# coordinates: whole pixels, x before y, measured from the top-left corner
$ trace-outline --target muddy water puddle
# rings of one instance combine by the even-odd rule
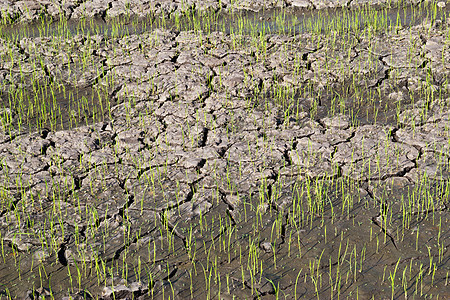
[[[36,129],[43,128],[54,131],[78,127],[87,125],[103,121],[107,116],[108,105],[114,103],[108,100],[108,95],[104,92],[89,86],[85,87],[79,87],[65,86],[53,91],[42,89],[37,92],[26,90],[21,99],[17,99],[17,94],[15,95],[5,92],[0,94],[1,100],[1,104],[7,106],[7,103],[13,103],[16,109],[5,111],[2,117],[5,121],[5,127],[11,126],[19,131],[23,133],[36,131]]]
[[[364,9],[332,8],[317,10],[291,8],[253,11],[209,12],[188,12],[184,15],[167,17],[156,16],[149,13],[149,17],[141,18],[126,16],[111,18],[105,18],[97,16],[89,19],[57,21],[51,19],[36,21],[26,24],[0,25],[0,36],[4,38],[11,38],[20,39],[26,37],[41,37],[82,34],[87,35],[93,35],[100,34],[106,37],[117,37],[141,33],[158,28],[165,28],[182,31],[186,30],[201,29],[205,31],[220,31],[228,34],[232,33],[243,34],[261,33],[268,34],[298,34],[317,30],[319,34],[322,28],[327,28],[332,24],[338,27],[354,31],[362,31],[368,26],[381,26],[389,28],[396,27],[408,27],[421,24],[424,20],[434,18],[445,23],[450,10],[448,6],[437,10],[427,9],[418,9],[413,6],[404,6],[389,8],[372,6]],[[194,24],[199,27],[194,28]]]

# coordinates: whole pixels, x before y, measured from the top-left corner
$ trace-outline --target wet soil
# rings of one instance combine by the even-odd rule
[[[69,85],[60,88],[59,91],[53,92],[49,90],[43,90],[36,92],[25,89],[22,101],[18,110],[13,112],[13,117],[8,126],[16,128],[21,132],[29,133],[35,131],[40,128],[46,128],[49,130],[59,130],[68,129],[103,121],[108,117],[106,113],[107,106],[115,103],[108,100],[109,95],[103,91],[90,86],[82,87],[74,87]],[[2,105],[6,106],[17,101],[15,96],[5,92],[0,95]],[[41,114],[44,110],[49,113]],[[5,113],[3,118],[8,119]],[[41,83],[40,86],[46,86]]]
[[[221,31],[228,34],[233,33],[250,34],[254,31],[269,34],[286,34],[293,35],[313,31],[313,26],[319,28],[327,28],[332,24],[341,24],[345,28],[355,31],[362,31],[376,19],[379,25],[384,24],[388,27],[407,27],[419,25],[426,19],[434,18],[445,23],[450,9],[448,6],[432,12],[431,8],[418,10],[416,6],[410,5],[389,7],[372,5],[362,10],[357,10],[346,8],[325,8],[320,10],[306,9],[291,7],[256,11],[240,10],[209,12],[194,11],[166,17],[150,12],[144,17],[137,17],[133,15],[106,18],[98,16],[87,19],[77,19],[61,20],[49,18],[11,25],[7,24],[0,25],[0,31],[3,38],[14,37],[20,39],[26,37],[58,36],[64,32],[68,32],[73,35],[79,34],[90,35],[100,34],[106,37],[115,37],[133,34],[139,34],[159,28],[166,28],[182,31],[194,29],[192,24],[197,23],[204,31]]]

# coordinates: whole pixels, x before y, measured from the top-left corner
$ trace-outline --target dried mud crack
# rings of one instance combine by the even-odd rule
[[[192,1],[185,5],[175,1],[92,1],[61,2],[3,1],[0,6],[0,158],[0,299],[274,299],[358,298],[362,299],[449,298],[450,178],[450,26],[447,2],[391,5],[380,0],[376,6],[362,1],[287,0],[283,1]]]

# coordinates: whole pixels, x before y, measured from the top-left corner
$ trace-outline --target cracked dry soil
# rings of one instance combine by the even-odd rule
[[[62,38],[58,47],[54,38],[28,37],[14,42],[0,38],[2,94],[2,116],[15,126],[0,130],[0,298],[52,299],[275,299],[327,299],[334,298],[363,299],[450,298],[449,278],[450,264],[449,103],[450,46],[448,21],[430,23],[425,20],[420,24],[369,37],[355,34],[317,35],[305,32],[296,35],[270,34],[264,37],[264,52],[257,48],[251,36],[241,36],[238,48],[232,35],[221,32],[200,35],[192,31],[157,29],[116,38],[98,34]],[[63,90],[55,96],[61,109],[57,128],[36,128],[34,123],[18,131],[19,114],[7,109],[8,92],[16,88],[33,91],[26,83],[35,75],[43,82],[62,82],[68,91],[75,90],[73,102],[96,95],[83,109],[101,111],[109,102],[110,110],[100,121],[88,115],[77,124],[68,122],[71,108]],[[125,9],[119,1],[89,1],[71,4],[45,3],[45,12],[75,19],[79,14],[113,16]],[[30,5],[31,1],[2,1],[2,7],[7,7],[18,21],[29,19],[42,7],[24,13],[20,5]],[[150,10],[176,11],[181,5],[168,1],[151,1],[148,9],[135,9],[135,15]],[[320,8],[326,1],[294,1],[282,2],[286,5]],[[201,10],[203,5],[229,5],[227,1],[200,1],[193,6]],[[281,101],[275,101],[280,90],[294,91]],[[77,63],[84,54],[90,57],[92,64]],[[343,5],[345,1],[332,1],[328,4]],[[32,63],[38,60],[43,63],[36,69]],[[279,2],[263,2],[272,7]]]

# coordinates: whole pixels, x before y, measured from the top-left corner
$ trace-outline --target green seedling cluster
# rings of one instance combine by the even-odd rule
[[[278,10],[273,13],[247,14],[234,11],[224,14],[209,11],[201,12],[188,10],[181,14],[152,16],[142,19],[125,16],[105,22],[98,19],[82,19],[78,22],[68,21],[63,18],[51,22],[43,17],[31,25],[2,25],[1,32],[3,46],[1,56],[4,68],[11,70],[2,85],[2,112],[0,120],[5,131],[31,131],[47,127],[51,129],[66,129],[102,121],[109,116],[111,107],[115,105],[111,96],[115,89],[114,76],[107,71],[112,68],[108,63],[109,57],[99,57],[92,54],[108,45],[112,47],[117,39],[159,28],[168,28],[179,31],[193,31],[202,40],[217,31],[227,32],[231,37],[233,48],[239,49],[251,42],[253,54],[259,59],[266,59],[268,40],[272,34],[295,36],[304,33],[311,33],[311,47],[315,42],[323,48],[338,49],[340,56],[328,57],[324,69],[325,73],[335,71],[346,75],[348,82],[343,82],[343,90],[338,91],[331,85],[325,84],[319,95],[314,87],[324,78],[314,78],[305,84],[285,86],[272,85],[266,93],[275,99],[277,103],[283,103],[286,110],[297,110],[298,99],[311,97],[316,101],[326,98],[331,102],[330,113],[344,111],[357,116],[355,122],[364,117],[378,119],[394,108],[399,113],[403,107],[425,97],[428,103],[438,96],[433,89],[432,78],[426,78],[421,88],[392,103],[379,103],[389,87],[380,86],[369,93],[367,87],[380,84],[363,81],[366,74],[360,71],[368,65],[375,64],[380,61],[375,49],[356,68],[348,69],[348,62],[354,59],[354,49],[361,40],[371,41],[373,37],[402,30],[407,26],[418,24],[425,19],[432,23],[438,18],[445,22],[446,13],[435,4],[425,4],[412,7],[375,9],[370,6],[349,10],[329,10],[303,13],[301,18],[294,12]],[[21,39],[29,36],[52,39],[51,48],[43,54],[36,51],[39,45],[19,45]],[[291,75],[294,82],[301,82],[305,80],[304,53],[300,53],[294,62],[286,61],[294,71]],[[46,56],[53,56],[63,52],[62,65],[55,66],[56,70],[47,70]],[[411,60],[418,50],[416,41],[410,41],[407,51],[411,53]],[[352,107],[346,107],[344,99],[353,99]],[[23,51],[33,54],[25,60]],[[100,34],[104,36],[104,40],[95,39]],[[310,109],[314,115],[315,106],[311,105]],[[69,42],[79,39],[80,43]],[[441,82],[442,87],[449,82]],[[247,74],[251,81],[252,74]]]

